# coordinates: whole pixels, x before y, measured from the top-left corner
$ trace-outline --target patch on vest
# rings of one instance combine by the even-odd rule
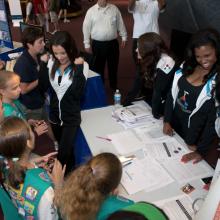
[[[160,59],[157,65],[157,68],[162,70],[165,74],[168,74],[173,68],[175,64],[175,62],[172,58],[168,57],[164,57]]]
[[[30,186],[28,186],[26,191],[25,194],[25,198],[26,198],[31,201],[33,201],[36,197],[38,193],[38,191],[34,188]]]
[[[28,214],[33,215],[34,209],[35,208],[34,205],[33,205],[30,203],[26,201],[25,201],[24,205],[24,209]]]
[[[50,178],[49,177],[45,172],[41,172],[39,175],[40,178],[47,182],[50,182]]]

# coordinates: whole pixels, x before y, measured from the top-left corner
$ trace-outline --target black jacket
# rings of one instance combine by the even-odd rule
[[[62,79],[60,86],[58,82],[59,81],[55,74],[54,80],[50,78],[50,82],[52,87],[50,104],[50,108],[49,117],[51,122],[65,126],[76,126],[80,124],[81,120],[80,109],[81,111],[80,105],[80,101],[84,91],[86,80],[84,75],[83,74],[83,65],[77,65],[76,70],[73,74],[72,78],[69,77],[69,75],[72,70],[64,76],[63,75]],[[61,87],[63,87],[64,93],[62,97],[61,96],[62,90],[61,92]]]

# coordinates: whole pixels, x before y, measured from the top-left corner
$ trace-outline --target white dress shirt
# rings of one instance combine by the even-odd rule
[[[119,31],[119,34],[122,38],[123,42],[127,40],[127,34],[126,30],[121,14],[119,10],[116,6],[111,4],[107,4],[106,7],[101,7],[97,4],[96,4],[90,8],[87,12],[83,23],[83,28],[84,42],[85,48],[89,48],[90,46],[90,36],[92,40],[103,41],[108,41],[113,40],[117,38]]]
[[[133,14],[134,21],[133,34],[133,38],[139,38],[142,34],[150,32],[154,32],[159,34],[159,30],[158,19],[160,11],[159,8],[158,1],[156,0],[140,0],[135,2],[135,6],[133,10],[128,12],[134,13]]]

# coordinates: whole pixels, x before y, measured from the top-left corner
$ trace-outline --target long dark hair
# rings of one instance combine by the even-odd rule
[[[213,76],[216,72],[220,73],[220,36],[218,32],[214,29],[210,28],[206,28],[208,29],[204,29],[200,30],[193,35],[187,47],[185,55],[185,61],[183,65],[183,74],[187,76],[192,74],[198,63],[195,56],[195,48],[198,48],[202,46],[208,45],[212,46],[215,50],[216,52],[216,56],[217,60],[215,66],[213,67],[213,71],[212,71],[204,77],[204,82],[205,82]]]
[[[71,62],[72,67],[75,71],[75,68],[74,61],[77,56],[78,58],[78,49],[77,49],[75,41],[68,31],[57,31],[53,36],[51,39],[50,44],[50,50],[53,55],[55,59],[55,61],[52,69],[51,74],[52,79],[54,79],[55,73],[57,69],[58,69],[60,64],[58,60],[56,58],[53,52],[52,47],[53,46],[62,46],[65,50]],[[72,77],[72,76],[73,75],[69,76]]]
[[[144,34],[139,37],[138,42],[138,50],[141,57],[140,64],[141,69],[140,70],[141,74],[145,79],[149,85],[149,87],[153,87],[153,83],[156,67],[157,64],[160,58],[162,53],[168,53],[168,50],[163,40],[158,33],[150,32]]]

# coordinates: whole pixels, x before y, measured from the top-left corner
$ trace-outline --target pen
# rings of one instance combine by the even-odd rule
[[[111,139],[109,138],[98,136],[96,136],[97,138],[109,141],[111,141]]]
[[[131,160],[130,162],[126,162],[128,163],[123,164],[123,168],[131,164],[132,162]]]
[[[131,181],[132,181],[132,178],[130,174],[126,171],[125,172]]]

